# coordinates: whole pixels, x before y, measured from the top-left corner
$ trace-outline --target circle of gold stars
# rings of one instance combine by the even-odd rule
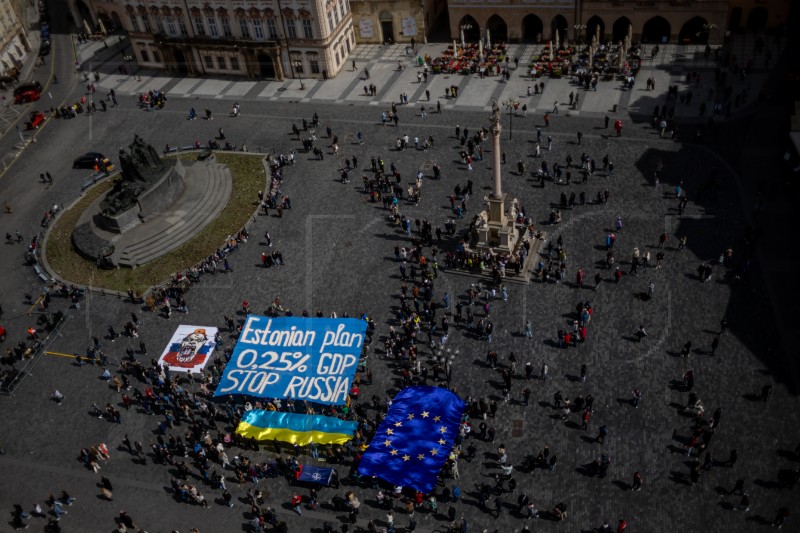
[[[398,456],[405,462],[409,461],[413,458],[407,453],[400,455],[400,451],[392,446],[392,439],[386,438],[381,444],[386,448],[391,448],[389,454],[396,457]],[[426,453],[430,454],[420,453],[415,457],[419,460],[422,461],[428,458],[437,456],[441,450],[437,447],[433,447]],[[444,437],[448,427],[441,425],[437,432],[441,434],[437,442],[441,446],[448,444]],[[394,428],[386,428],[386,434],[393,437],[395,429],[403,427],[403,421],[398,421],[393,424]],[[423,419],[431,418],[430,414],[428,411],[424,411],[418,415]],[[408,421],[413,421],[416,415],[410,412],[406,417]],[[441,416],[436,416],[432,417],[432,422],[441,422]]]

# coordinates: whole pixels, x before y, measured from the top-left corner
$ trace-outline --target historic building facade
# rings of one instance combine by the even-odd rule
[[[235,75],[251,78],[323,78],[335,76],[344,65],[355,43],[352,17],[348,0],[140,0],[130,4],[119,0],[93,0],[93,10],[97,19],[113,26],[122,26],[128,33],[136,62],[142,67],[193,75]]]
[[[429,35],[440,21],[447,8],[447,0],[350,0],[356,33],[357,43],[410,43],[413,38],[418,43],[426,43]]]
[[[31,49],[23,19],[20,14],[19,5],[16,0],[0,0],[0,77],[13,72]]]
[[[721,43],[727,31],[744,27],[752,31],[760,31],[781,26],[788,18],[789,0],[509,0],[497,3],[474,0],[449,0],[449,18],[451,38],[460,39],[463,30],[465,40],[474,42],[489,31],[492,41],[525,42],[537,42],[554,38],[557,31],[560,38],[581,41],[599,33],[601,41],[621,42],[632,26],[634,39],[649,43]]]

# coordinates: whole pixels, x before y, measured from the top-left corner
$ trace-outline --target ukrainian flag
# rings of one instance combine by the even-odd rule
[[[283,412],[259,410],[254,409],[245,413],[236,430],[238,435],[259,440],[275,440],[301,445],[306,445],[312,442],[322,444],[340,444],[351,440],[357,428],[357,423],[353,421],[346,421],[331,417]]]

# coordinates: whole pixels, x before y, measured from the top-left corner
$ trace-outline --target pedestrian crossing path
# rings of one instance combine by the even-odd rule
[[[658,101],[663,98],[669,85],[679,83],[681,74],[668,69],[644,66],[632,91],[626,92],[619,81],[602,81],[595,91],[587,91],[573,83],[570,78],[532,80],[526,66],[541,45],[511,44],[508,49],[508,62],[500,66],[512,71],[508,83],[498,76],[481,76],[429,72],[426,80],[417,78],[423,71],[417,58],[424,55],[437,57],[447,48],[447,43],[417,45],[415,52],[403,44],[385,45],[369,44],[356,46],[344,67],[335,78],[327,80],[301,79],[255,81],[238,78],[199,78],[169,77],[155,71],[138,71],[136,77],[120,74],[112,68],[99,70],[101,77],[98,85],[106,90],[113,89],[120,95],[133,95],[155,89],[166,92],[173,100],[198,98],[236,101],[315,102],[376,106],[382,110],[401,100],[401,94],[408,97],[409,106],[419,115],[423,106],[429,109],[490,110],[493,103],[526,106],[529,113],[536,113],[607,114],[617,108],[621,111],[650,112]],[[690,52],[685,46],[669,47],[667,54],[687,56]],[[644,91],[647,77],[656,79],[657,91]],[[697,110],[678,107],[676,115],[693,116]],[[543,83],[545,88],[538,92],[532,90],[533,85]],[[451,98],[450,91],[453,86],[458,88],[457,98]],[[571,105],[570,95],[577,96],[578,105]],[[375,84],[376,91],[373,95],[368,88]]]

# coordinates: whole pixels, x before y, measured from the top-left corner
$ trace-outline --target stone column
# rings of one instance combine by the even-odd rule
[[[492,125],[493,170],[493,197],[498,199],[503,198],[501,178],[501,152],[500,143],[501,127],[499,121],[498,121]]]

